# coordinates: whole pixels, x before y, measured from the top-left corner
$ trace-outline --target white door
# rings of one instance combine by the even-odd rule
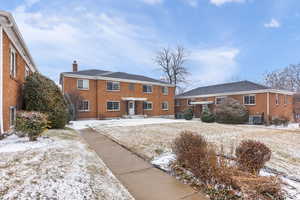
[[[128,104],[128,109],[129,115],[134,115],[135,113],[135,105],[134,101],[129,101]]]

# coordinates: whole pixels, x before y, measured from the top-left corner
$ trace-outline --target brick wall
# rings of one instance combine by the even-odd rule
[[[143,84],[139,83],[134,83],[134,90],[129,89],[129,85],[132,83],[124,82],[120,82],[120,91],[107,91],[106,86],[106,80],[95,80],[89,79],[89,90],[79,90],[81,95],[85,100],[89,100],[90,108],[90,112],[80,112],[79,117],[82,118],[106,118],[121,117],[127,113],[127,102],[122,100],[122,98],[127,97],[143,98],[147,98],[147,101],[152,101],[152,110],[143,110],[143,105],[141,101],[136,101],[136,114],[145,114],[149,116],[174,115],[174,87],[169,87],[168,95],[162,94],[161,86],[155,85],[152,86],[152,93],[143,93]],[[63,87],[64,93],[68,93],[77,90],[77,78],[63,77]],[[107,101],[120,101],[120,111],[107,111]],[[169,105],[169,109],[166,111],[161,109],[161,104],[163,101],[167,101]]]

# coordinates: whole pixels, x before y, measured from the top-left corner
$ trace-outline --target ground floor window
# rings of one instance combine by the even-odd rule
[[[12,107],[14,106],[10,107],[10,127],[11,127],[15,126],[16,118],[16,107]]]
[[[87,100],[83,100],[79,102],[79,111],[84,112],[90,111],[89,110],[89,101]]]
[[[180,102],[181,104],[180,100],[175,100],[175,106],[180,106],[181,105]]]
[[[222,104],[224,102],[225,98],[226,97],[216,97],[216,102],[214,103],[218,104]]]
[[[161,106],[162,110],[168,110],[168,102],[164,101],[166,102],[162,102]]]
[[[108,101],[107,104],[107,110],[110,111],[119,111],[120,109],[120,102],[116,101]]]
[[[146,110],[152,110],[152,102],[144,102],[143,105],[143,109]]]
[[[248,95],[244,96],[244,104],[247,105],[255,105],[256,104],[256,100],[255,95]]]
[[[300,119],[300,114],[297,113],[296,115],[295,113],[295,117],[297,120]]]

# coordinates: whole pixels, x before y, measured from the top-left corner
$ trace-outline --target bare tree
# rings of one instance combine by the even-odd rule
[[[292,91],[299,92],[300,90],[300,64],[296,65],[291,65],[280,70],[275,71],[265,74],[264,79],[265,84],[270,87],[276,89],[284,89]]]
[[[185,65],[184,65],[186,61],[187,55],[185,49],[181,46],[177,46],[175,49],[165,48],[158,52],[155,59],[155,64],[159,65],[159,69],[163,72],[166,81],[171,84],[174,84],[176,88],[180,88],[180,84],[184,84],[188,82],[186,78],[189,73]]]
[[[77,120],[78,118],[78,114],[80,102],[83,100],[83,97],[81,96],[79,91],[75,90],[74,90],[70,92],[65,94],[65,98],[67,99],[69,105],[69,109],[71,113],[72,118],[74,118],[71,120]]]

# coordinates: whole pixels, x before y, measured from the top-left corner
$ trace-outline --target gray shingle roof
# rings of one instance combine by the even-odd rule
[[[92,70],[84,70],[76,72],[65,72],[61,74],[77,75],[94,76],[101,76],[109,78],[123,79],[139,81],[151,82],[163,84],[168,84],[168,83],[163,81],[140,75],[126,73],[124,72],[115,72],[100,70],[94,69],[90,69]]]
[[[238,81],[240,82],[235,82],[222,84],[212,85],[211,86],[199,87],[186,92],[178,95],[175,97],[181,97],[194,96],[205,95],[227,93],[235,92],[250,91],[267,89],[271,89],[269,87],[251,82],[249,81]]]

